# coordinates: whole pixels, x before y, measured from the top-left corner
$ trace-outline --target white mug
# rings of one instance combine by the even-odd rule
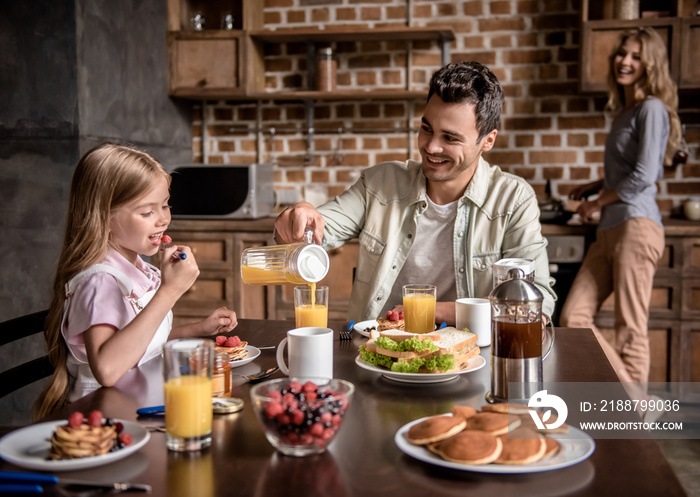
[[[333,331],[329,328],[307,327],[289,330],[286,337],[281,341],[277,349],[276,357],[279,368],[286,375],[297,378],[333,378]],[[289,367],[284,360],[284,348],[288,345],[288,353]]]
[[[480,347],[485,347],[491,345],[491,305],[489,300],[484,298],[464,298],[456,300],[456,329],[468,328],[469,331],[477,335],[477,340],[476,344]]]

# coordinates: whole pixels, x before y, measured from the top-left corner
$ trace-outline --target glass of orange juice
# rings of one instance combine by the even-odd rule
[[[294,288],[294,299],[296,328],[307,327],[317,327],[326,328],[328,319],[328,304],[329,288],[326,286],[316,286],[314,283],[309,285],[299,285]]]
[[[405,326],[405,331],[413,333],[428,333],[433,331],[435,327],[436,293],[436,286],[424,284],[412,284],[403,286],[402,290],[403,294],[403,299]]]
[[[208,447],[211,443],[212,419],[213,415],[212,404],[212,374],[214,354],[213,340],[204,339],[177,339],[166,342],[164,349],[164,385],[166,440],[168,449],[176,451],[185,451],[198,450]]]

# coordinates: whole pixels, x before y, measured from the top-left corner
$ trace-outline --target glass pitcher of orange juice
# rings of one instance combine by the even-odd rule
[[[320,246],[312,242],[313,228],[307,227],[304,235],[305,241],[300,243],[249,248],[243,251],[241,262],[241,274],[244,282],[253,285],[266,285],[314,283],[323,279],[329,271],[329,258],[327,252]]]

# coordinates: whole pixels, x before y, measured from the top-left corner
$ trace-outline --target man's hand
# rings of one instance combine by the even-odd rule
[[[280,214],[275,221],[276,239],[278,243],[290,243],[303,241],[304,230],[308,226],[312,227],[314,231],[313,241],[321,245],[325,225],[325,221],[316,208],[311,204],[307,202],[301,202],[291,205]]]

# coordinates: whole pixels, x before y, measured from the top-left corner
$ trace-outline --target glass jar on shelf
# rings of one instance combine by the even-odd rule
[[[316,90],[324,92],[330,92],[336,90],[337,84],[337,79],[336,75],[337,69],[337,62],[333,54],[333,49],[329,47],[325,47],[318,50],[316,65]]]

